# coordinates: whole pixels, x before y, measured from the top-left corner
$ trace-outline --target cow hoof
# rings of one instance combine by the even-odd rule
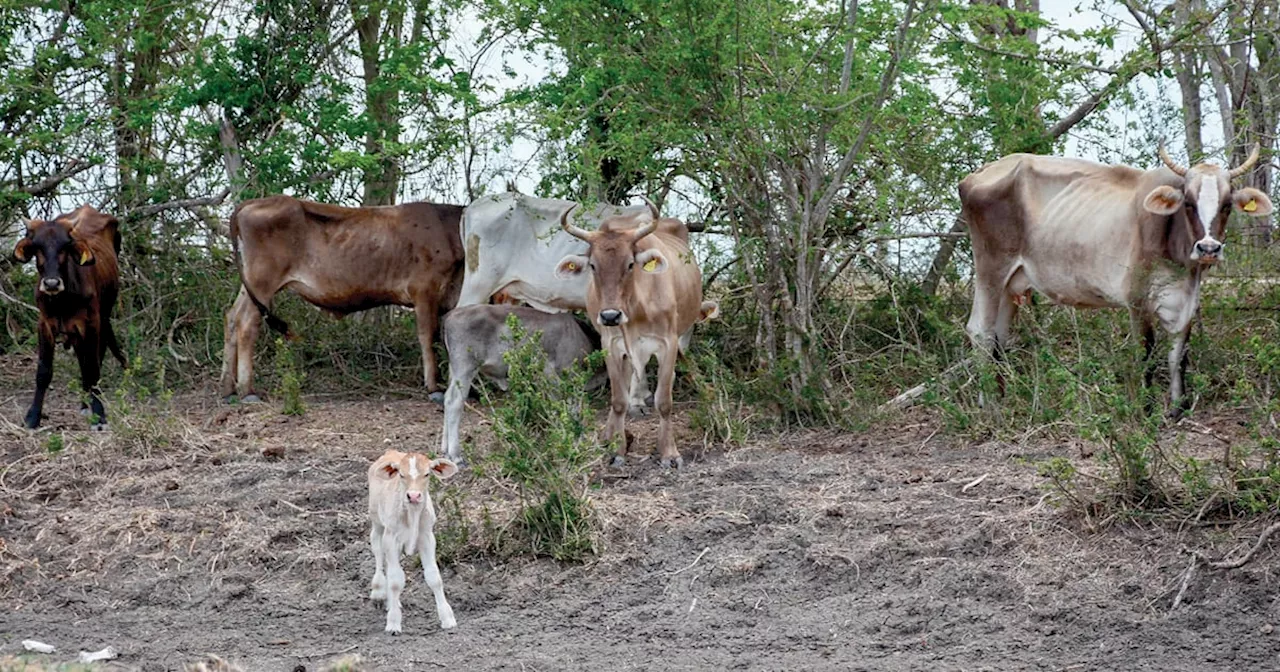
[[[644,402],[645,406],[650,408],[654,407],[655,403],[655,395],[651,393],[645,398]]]
[[[98,422],[100,423],[95,423],[90,426],[90,431],[95,432],[105,432],[108,430],[108,426],[106,422]]]
[[[239,402],[243,404],[252,404],[261,403],[261,399],[256,393],[251,393],[240,398]]]
[[[429,394],[430,401],[438,405],[443,405],[444,401],[444,395],[441,391],[436,391]]]
[[[92,411],[87,405],[82,405],[79,412],[81,416],[87,417],[91,415]]]
[[[400,626],[395,626],[388,624],[385,629],[385,632],[393,636],[400,634],[402,630]]]
[[[369,599],[375,601],[385,601],[386,598],[385,589],[372,589],[369,594]]]
[[[440,625],[442,629],[447,630],[452,629],[456,627],[456,620],[454,616],[450,614],[445,616],[440,619]]]
[[[33,415],[28,415],[24,420],[24,427],[31,430],[34,430],[38,428],[40,424],[40,419],[39,415],[31,416]]]
[[[626,460],[624,456],[620,455],[615,455],[611,462],[611,466],[615,468],[621,468],[626,466]]]
[[[1174,407],[1167,412],[1166,416],[1170,421],[1177,422],[1185,415],[1186,411],[1180,407]]]
[[[671,458],[662,458],[660,463],[663,469],[668,469],[672,467],[673,463],[677,470],[682,469],[684,465],[682,456],[678,456],[673,459]]]
[[[631,418],[641,418],[646,417],[651,413],[651,409],[645,406],[639,405],[634,405],[628,407],[628,416]]]

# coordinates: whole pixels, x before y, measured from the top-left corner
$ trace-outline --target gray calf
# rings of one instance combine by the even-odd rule
[[[507,305],[469,305],[454,309],[445,316],[442,329],[442,338],[448,353],[450,379],[444,402],[445,417],[440,452],[455,462],[462,463],[459,435],[464,405],[476,374],[481,374],[492,380],[502,389],[506,389],[507,367],[502,356],[511,347],[511,334],[505,323],[509,314],[514,314],[529,333],[542,332],[541,344],[546,355],[546,372],[548,376],[555,376],[599,348],[599,336],[590,326],[576,319],[569,313],[546,313],[533,308]],[[603,383],[603,376],[598,373],[591,381],[597,385]]]

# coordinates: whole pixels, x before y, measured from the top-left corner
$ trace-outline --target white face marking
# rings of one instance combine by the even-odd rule
[[[419,473],[416,460],[416,457],[410,457],[410,465],[409,474],[410,478],[418,478],[420,474]]]
[[[1217,214],[1219,203],[1219,194],[1218,183],[1216,174],[1202,177],[1200,193],[1197,205],[1200,219],[1205,231],[1206,239],[1211,239],[1210,226]]]

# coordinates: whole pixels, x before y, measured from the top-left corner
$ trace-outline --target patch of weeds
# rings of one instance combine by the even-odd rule
[[[547,376],[540,332],[528,333],[513,314],[507,320],[512,346],[503,356],[508,369],[508,394],[492,403],[495,447],[483,460],[483,469],[516,485],[521,507],[511,528],[510,541],[525,552],[567,561],[580,561],[596,553],[599,522],[589,499],[588,471],[603,457],[603,448],[594,440],[594,419],[585,390],[591,371],[599,365],[604,353],[597,352],[585,363],[570,368],[559,377]]]
[[[690,427],[703,434],[704,445],[721,445],[731,448],[744,446],[749,436],[749,418],[742,398],[733,392],[733,376],[718,358],[707,352],[696,358],[688,357],[685,362],[692,383],[696,391],[697,403],[689,413]]]
[[[281,414],[301,417],[307,411],[301,395],[303,381],[305,376],[290,345],[282,338],[276,338],[275,366],[279,382],[277,392],[282,401]]]
[[[45,447],[46,451],[51,454],[56,454],[61,452],[65,448],[64,439],[61,433],[52,433],[46,438]]]
[[[160,362],[149,368],[143,356],[138,354],[124,373],[113,394],[113,403],[108,414],[111,430],[118,444],[129,450],[139,450],[145,453],[174,445],[181,437],[181,425],[172,408],[173,391],[166,386],[165,365]],[[144,375],[149,371],[153,372],[151,376]]]

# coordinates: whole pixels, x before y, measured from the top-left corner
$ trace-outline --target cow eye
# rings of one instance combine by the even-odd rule
[[[635,264],[635,260],[631,260],[628,265],[627,270],[628,268],[628,271],[632,270]]]

